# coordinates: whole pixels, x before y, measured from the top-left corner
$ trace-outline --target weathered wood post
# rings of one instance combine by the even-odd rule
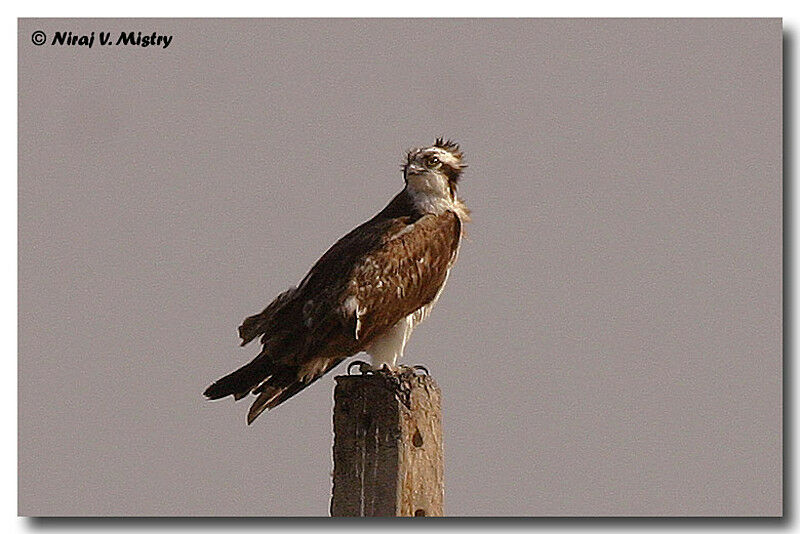
[[[380,373],[336,377],[335,402],[333,421],[335,433],[333,451],[334,469],[330,516],[443,516],[443,456],[440,389],[430,376],[407,373],[400,375]]]

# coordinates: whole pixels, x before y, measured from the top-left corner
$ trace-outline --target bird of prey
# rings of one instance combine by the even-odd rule
[[[211,400],[233,395],[236,401],[252,393],[257,396],[248,413],[247,421],[250,425],[264,410],[276,407],[308,386],[347,358],[363,351],[371,356],[373,369],[394,371],[414,328],[427,317],[442,291],[458,253],[464,223],[469,220],[469,211],[457,195],[457,187],[464,168],[462,153],[457,143],[438,138],[432,146],[409,151],[402,167],[405,186],[379,213],[341,238],[316,263],[298,285],[281,293],[262,312],[245,319],[238,330],[242,346],[259,337],[262,345],[260,353],[252,361],[209,386],[203,394]]]

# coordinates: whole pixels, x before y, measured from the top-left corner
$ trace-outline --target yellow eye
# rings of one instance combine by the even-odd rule
[[[431,156],[426,159],[426,166],[429,168],[433,169],[437,169],[442,166],[442,162],[435,156]]]

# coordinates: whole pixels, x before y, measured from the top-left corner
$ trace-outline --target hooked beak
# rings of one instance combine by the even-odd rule
[[[424,174],[425,170],[421,167],[417,165],[413,164],[410,164],[406,169],[406,174],[409,175],[419,175]]]

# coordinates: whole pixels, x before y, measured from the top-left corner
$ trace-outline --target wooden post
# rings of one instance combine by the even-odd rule
[[[372,374],[336,377],[334,417],[334,444],[333,449],[334,469],[330,516],[443,516],[443,459],[440,390],[433,379],[426,375],[376,373]]]

